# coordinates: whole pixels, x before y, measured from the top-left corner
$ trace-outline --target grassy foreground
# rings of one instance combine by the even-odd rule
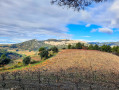
[[[15,88],[18,90],[27,90],[25,89],[32,90],[83,90],[118,90],[119,88],[119,83],[118,85],[119,79],[119,70],[118,72],[119,64],[119,57],[115,55],[109,53],[93,50],[64,50],[60,52],[55,56],[47,60],[30,66],[30,65],[25,67],[10,71],[0,74],[0,80],[1,85],[0,88],[9,89],[13,88],[14,90]]]

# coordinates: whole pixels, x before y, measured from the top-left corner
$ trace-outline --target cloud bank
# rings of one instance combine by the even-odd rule
[[[68,38],[68,39],[72,37],[72,35],[68,34],[68,29],[66,26],[69,24],[82,24],[81,22],[85,23],[88,28],[91,24],[99,25],[103,28],[98,30],[100,31],[98,32],[111,33],[113,32],[112,28],[119,28],[119,11],[118,13],[119,7],[119,0],[115,0],[108,2],[97,4],[92,6],[88,8],[84,11],[77,12],[71,9],[67,9],[66,7],[60,7],[56,5],[51,5],[49,0],[7,0],[0,0],[0,41],[5,41],[6,39],[6,42],[10,40],[10,42],[18,42],[27,40],[35,38],[35,39],[39,39],[41,40],[51,38],[59,38],[57,39],[64,38]],[[104,28],[105,26],[106,28],[106,29]]]

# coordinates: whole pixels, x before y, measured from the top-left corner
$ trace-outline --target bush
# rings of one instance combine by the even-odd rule
[[[57,53],[59,51],[57,47],[51,47],[53,48],[49,49],[55,53]]]
[[[42,58],[47,59],[49,54],[48,51],[49,50],[45,50],[39,53],[39,54],[41,57],[41,59],[44,59]]]
[[[119,55],[119,47],[117,50],[117,55]]]
[[[0,59],[0,65],[5,65],[10,63],[11,59],[7,58],[5,54],[3,54]]]
[[[75,46],[72,46],[71,49],[76,49]]]
[[[110,52],[112,51],[110,46],[108,45],[104,45],[102,46],[101,47],[101,51]]]
[[[88,48],[89,50],[93,50],[94,48],[94,47],[91,43]]]
[[[65,49],[67,48],[63,48],[61,49]]]
[[[31,58],[32,57],[28,56],[23,59],[23,64],[27,65],[30,64]]]
[[[54,53],[53,51],[49,51],[48,56],[51,57],[55,54]]]
[[[83,47],[84,45],[80,43],[77,43],[75,47],[77,49],[82,49],[82,45]]]
[[[94,45],[93,48],[95,50],[100,50],[100,47],[98,45]]]
[[[39,50],[40,53],[42,51],[46,49],[44,47],[40,47]]]
[[[68,49],[71,49],[72,45],[70,43],[68,46]]]
[[[119,46],[114,46],[112,49],[113,54],[114,53],[117,53]]]

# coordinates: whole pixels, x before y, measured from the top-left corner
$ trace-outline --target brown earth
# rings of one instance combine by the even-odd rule
[[[46,68],[52,71],[57,71],[61,69],[65,70],[69,68],[91,68],[93,70],[105,70],[109,71],[112,70],[116,72],[118,72],[119,71],[118,67],[119,69],[119,56],[114,55],[110,53],[104,52],[93,50],[76,50],[72,49],[74,50],[64,50],[60,52],[54,57],[50,59],[43,63],[50,62],[45,65],[45,67],[43,64],[44,68]]]

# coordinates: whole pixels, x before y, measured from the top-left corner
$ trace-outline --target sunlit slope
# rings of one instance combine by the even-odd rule
[[[110,53],[103,52],[99,51],[91,50],[64,50],[60,52],[56,55],[56,56],[50,59],[43,63],[44,64],[46,65],[43,65],[43,68],[47,69],[46,68],[50,71],[57,71],[61,69],[65,70],[69,68],[78,68],[78,69],[82,68],[87,69],[92,68],[92,70],[109,70],[107,71],[111,70],[112,72],[112,70],[117,72],[119,68],[119,57]]]

